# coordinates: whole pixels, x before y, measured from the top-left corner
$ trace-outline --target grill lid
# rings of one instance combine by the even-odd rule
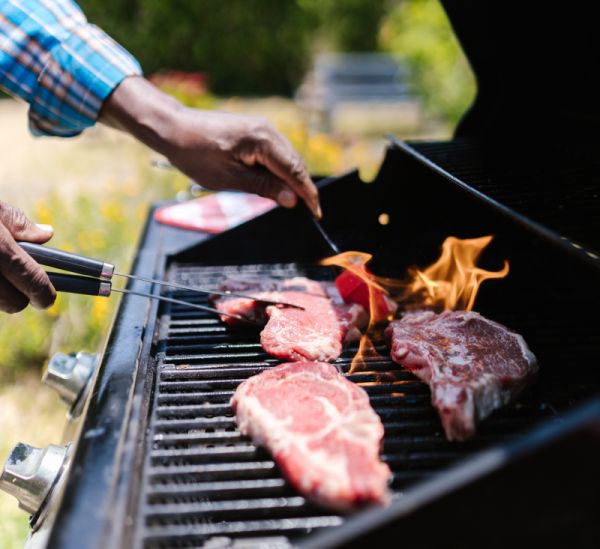
[[[410,146],[430,161],[477,191],[557,233],[559,238],[563,237],[591,250],[600,260],[600,158],[595,147],[558,145],[546,146],[542,151],[532,147],[507,156],[505,148],[485,146],[470,139],[458,139],[450,142],[434,143],[415,143]]]

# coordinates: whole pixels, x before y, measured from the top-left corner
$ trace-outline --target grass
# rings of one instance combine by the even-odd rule
[[[17,442],[25,442],[34,446],[43,447],[50,443],[59,444],[66,409],[59,401],[57,396],[48,389],[40,389],[39,378],[31,372],[19,377],[18,381],[11,385],[0,388],[0,454],[3,461]],[[18,508],[16,500],[3,492],[0,492],[0,548],[5,549],[21,548],[29,528],[26,514]]]

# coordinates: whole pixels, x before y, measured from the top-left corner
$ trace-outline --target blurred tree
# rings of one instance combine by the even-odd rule
[[[290,93],[298,83],[310,59],[309,51],[316,22],[315,15],[294,0],[272,2],[261,0],[230,0],[226,2],[207,0],[79,0],[90,21],[102,27],[139,59],[147,74],[163,69],[172,69],[208,72],[211,90],[219,94],[259,94]]]
[[[165,69],[208,72],[212,91],[218,94],[261,94],[290,93],[296,87],[309,64],[316,43],[337,51],[374,51],[378,49],[378,30],[389,0],[307,0],[231,0],[224,2],[208,0],[78,0],[90,20],[103,28],[140,59],[146,74]]]
[[[379,50],[378,37],[378,31],[383,17],[390,0],[299,0],[300,4],[309,12],[313,13],[319,24],[319,33],[325,46],[337,51],[348,52],[364,52],[375,51]]]
[[[412,83],[415,93],[423,99],[429,114],[443,119],[450,124],[455,124],[472,101],[475,93],[475,79],[443,9],[438,0],[405,0],[395,5],[386,16],[382,24],[379,35],[380,43],[383,49],[395,53],[410,64]]]

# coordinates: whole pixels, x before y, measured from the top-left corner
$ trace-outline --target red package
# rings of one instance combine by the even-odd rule
[[[368,284],[356,274],[348,270],[344,270],[335,280],[336,287],[345,303],[356,303],[361,305],[371,314],[369,289]],[[374,299],[373,315],[372,322],[376,323],[386,319],[391,313],[395,312],[397,305],[387,296],[386,291],[373,286],[371,291]],[[365,273],[372,276],[372,274],[367,268],[363,266]]]
[[[211,233],[219,233],[225,231],[266,212],[278,205],[275,201],[257,195],[237,192],[222,191],[192,200],[173,205],[158,208],[154,215],[155,220],[161,223],[178,227]]]

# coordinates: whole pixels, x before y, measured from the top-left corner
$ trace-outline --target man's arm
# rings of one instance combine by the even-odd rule
[[[32,132],[37,135],[75,136],[100,119],[104,123],[125,130],[152,148],[164,154],[185,173],[202,184],[215,189],[231,188],[253,192],[275,199],[283,206],[292,207],[301,196],[316,216],[321,216],[317,190],[307,174],[303,161],[288,141],[262,119],[186,108],[141,77],[141,70],[135,59],[101,30],[87,22],[79,7],[72,0],[0,0],[0,87],[30,103],[29,119]]]
[[[70,0],[0,0],[0,87],[9,93],[28,101],[30,129],[34,135],[74,136],[95,123],[105,100],[122,81],[128,76],[141,74],[141,68],[134,58],[100,29],[88,23],[78,6]]]
[[[317,190],[307,173],[301,158],[288,141],[275,130],[267,121],[261,118],[186,108],[172,97],[165,94],[142,77],[131,77],[124,80],[106,102],[100,116],[100,121],[128,132],[150,147],[169,158],[172,163],[193,179],[210,188],[217,189],[233,188],[262,195],[273,199],[283,206],[292,207],[296,204],[297,196],[301,197],[317,217],[321,216]]]

